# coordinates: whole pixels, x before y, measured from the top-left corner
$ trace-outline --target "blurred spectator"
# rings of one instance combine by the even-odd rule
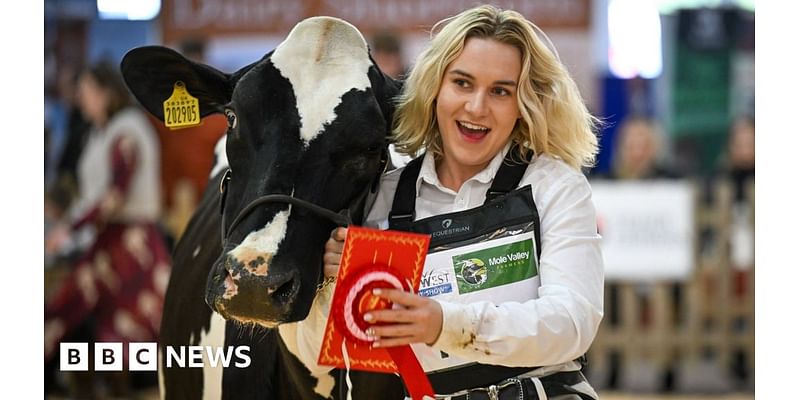
[[[725,175],[730,179],[734,186],[734,199],[738,202],[744,201],[746,196],[745,189],[747,184],[755,178],[755,119],[749,116],[741,116],[733,122],[729,135],[727,150],[727,160],[724,161],[720,172]]]
[[[700,237],[700,253],[712,258],[717,247],[729,250],[722,259],[728,261],[733,281],[733,300],[740,303],[747,294],[753,292],[755,288],[746,286],[753,280],[755,258],[754,203],[755,157],[755,119],[750,115],[740,115],[731,123],[728,133],[726,152],[721,155],[717,167],[712,175],[705,183],[704,199],[708,205],[730,204],[730,214],[726,216],[731,221],[726,235],[711,229],[702,230]],[[735,381],[744,384],[752,377],[744,347],[738,346],[734,349],[730,367]],[[712,298],[719,288],[709,271],[703,271],[708,273],[701,276],[707,297]],[[745,330],[747,322],[743,320],[737,320],[732,328],[738,330]]]
[[[66,64],[59,69],[57,78],[59,103],[65,118],[62,126],[58,129],[63,129],[64,141],[60,153],[55,161],[55,168],[53,181],[46,190],[48,203],[53,213],[47,216],[57,217],[67,208],[73,199],[78,193],[76,169],[78,161],[88,136],[90,124],[83,116],[77,102],[77,83],[80,70],[75,65]]]
[[[150,122],[156,129],[161,149],[161,179],[163,214],[161,222],[165,229],[170,246],[179,239],[196,207],[209,179],[209,175],[213,165],[215,144],[225,135],[227,128],[227,120],[222,114],[212,114],[202,119],[201,124],[197,126],[172,130],[166,127],[164,122],[148,114]],[[196,62],[205,62],[205,41],[200,38],[188,38],[180,43],[179,50],[186,57]],[[192,89],[188,87],[190,94]]]
[[[404,79],[407,72],[407,68],[405,64],[403,47],[401,38],[394,31],[380,31],[371,37],[370,44],[370,52],[374,60],[382,71],[389,76],[395,79]],[[389,145],[390,164],[389,169],[402,167],[412,159],[411,157],[398,153],[395,149],[393,144]]]
[[[717,200],[732,201],[731,227],[731,261],[737,269],[749,269],[754,263],[752,213],[748,191],[754,189],[755,169],[755,119],[751,116],[743,115],[736,118],[730,126],[726,151],[720,158],[718,165],[711,177],[705,183],[705,192],[704,199],[707,204],[714,204]],[[703,232],[701,243],[707,249],[712,247],[715,237],[709,232]],[[726,193],[718,191],[722,188],[729,188],[731,199],[717,199],[716,196]]]
[[[607,175],[595,175],[594,177],[625,181],[679,178],[671,168],[666,167],[664,161],[666,148],[660,128],[654,119],[643,115],[635,114],[624,119],[618,129],[611,169]],[[642,371],[635,371],[634,360],[623,361],[621,353],[614,351],[610,356],[608,386],[613,389],[637,379],[632,377]],[[621,323],[621,286],[615,282],[606,283],[606,289],[609,294],[609,303],[606,308],[606,323],[616,326]],[[652,308],[648,300],[649,286],[640,284],[637,288],[637,300],[640,306],[639,324],[644,327],[651,323]],[[674,365],[666,365],[662,371],[656,372],[662,376],[655,378],[659,390],[671,390],[673,385]],[[678,310],[680,306],[680,284],[671,285],[674,309]]]
[[[618,131],[612,168],[607,178],[616,179],[643,179],[676,178],[677,174],[665,165],[663,161],[665,148],[663,140],[663,136],[657,123],[652,118],[641,116],[633,116],[625,119],[621,124]]]
[[[57,355],[60,341],[88,318],[94,318],[94,340],[98,342],[123,342],[123,364],[128,365],[127,342],[156,342],[164,294],[170,271],[169,253],[155,224],[160,212],[158,176],[159,172],[159,149],[155,133],[141,111],[130,105],[129,94],[115,66],[103,62],[83,70],[79,78],[78,91],[80,109],[92,125],[87,143],[78,163],[79,196],[61,221],[48,234],[45,241],[45,254],[59,253],[69,246],[78,231],[88,229],[95,230],[94,239],[83,253],[45,309],[45,359],[49,360]],[[108,383],[110,397],[128,396],[128,371],[98,375]],[[76,397],[93,397],[91,386]]]
[[[401,38],[396,33],[389,31],[377,32],[371,39],[370,50],[373,58],[383,72],[395,79],[401,79],[406,75],[407,69],[404,60],[404,55]]]
[[[754,190],[755,168],[755,120],[749,116],[740,116],[733,124],[729,135],[728,150],[727,175],[733,186],[734,201],[730,235],[731,263],[734,269],[735,295],[739,300],[755,288],[747,288],[748,275],[753,273],[755,260],[754,253],[754,223],[753,206],[750,202],[748,190]],[[736,349],[731,365],[732,372],[739,381],[744,382],[749,378],[750,373],[745,348]],[[736,329],[744,329],[745,321],[737,321]]]
[[[44,179],[45,187],[49,186],[54,180],[55,176],[55,166],[62,149],[66,134],[66,115],[65,108],[62,101],[59,96],[57,85],[52,82],[48,83],[46,78],[45,82],[44,101],[44,131],[45,135],[44,140]]]
[[[180,42],[179,47],[179,51],[186,57],[194,61],[201,62],[205,62],[206,48],[207,43],[205,39],[198,37],[187,37]]]

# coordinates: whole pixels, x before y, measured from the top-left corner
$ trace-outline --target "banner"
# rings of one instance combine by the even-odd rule
[[[171,43],[187,36],[210,36],[253,34],[272,34],[285,35],[297,22],[308,17],[323,15],[341,18],[351,23],[364,33],[386,29],[421,31],[430,29],[433,24],[442,19],[456,14],[477,4],[470,0],[271,0],[163,0],[162,5],[161,23],[164,43]],[[589,0],[499,0],[491,3],[499,7],[514,9],[530,19],[543,29],[558,28],[576,29],[585,31],[589,29],[591,5]]]
[[[667,279],[680,280],[688,278],[694,266],[693,236],[694,232],[694,189],[689,181],[655,181],[629,182],[593,181],[591,185],[597,213],[598,228],[601,236],[606,280],[642,280],[647,281]]]

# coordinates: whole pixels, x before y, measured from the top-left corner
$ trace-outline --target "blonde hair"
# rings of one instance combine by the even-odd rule
[[[515,126],[511,136],[512,141],[521,145],[519,151],[524,152],[523,146],[539,154],[546,154],[560,159],[576,169],[592,166],[597,152],[597,138],[593,132],[599,121],[589,113],[574,82],[556,54],[547,47],[541,38],[553,47],[548,38],[540,29],[517,12],[484,5],[467,10],[434,25],[432,32],[442,29],[433,37],[427,49],[420,54],[406,81],[404,91],[400,97],[394,125],[394,139],[399,152],[414,156],[423,150],[432,152],[437,158],[443,155],[442,143],[437,124],[434,105],[447,67],[460,55],[468,38],[488,38],[518,48],[522,55],[522,68],[517,90],[517,100],[521,118]]]

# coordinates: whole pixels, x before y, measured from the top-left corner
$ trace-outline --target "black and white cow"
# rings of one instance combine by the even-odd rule
[[[392,99],[399,93],[399,83],[385,76],[371,59],[364,37],[351,25],[335,18],[316,17],[301,21],[278,47],[258,61],[230,75],[191,61],[164,47],[142,47],[128,53],[122,63],[122,72],[132,92],[148,111],[163,120],[163,105],[178,80],[183,82],[188,92],[199,99],[201,116],[224,112],[229,121],[225,152],[195,214],[174,251],[174,264],[164,306],[160,348],[194,345],[225,346],[250,345],[252,365],[248,368],[163,368],[164,354],[160,354],[160,377],[162,396],[169,399],[234,398],[239,399],[327,398],[340,396],[340,371],[316,377],[292,355],[298,351],[296,341],[281,337],[276,326],[288,327],[306,318],[322,277],[322,258],[325,240],[341,218],[325,216],[331,212],[313,210],[315,206],[335,212],[350,209],[354,223],[360,221],[363,198],[383,169],[393,109]],[[368,390],[385,390],[389,384],[397,394],[400,382],[395,376],[350,372],[356,382],[355,397],[378,398]]]

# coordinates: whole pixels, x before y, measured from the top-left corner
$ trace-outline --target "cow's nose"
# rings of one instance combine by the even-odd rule
[[[293,301],[299,291],[300,285],[300,281],[294,273],[291,273],[271,283],[267,290],[269,295],[276,304],[281,305],[287,305]]]

